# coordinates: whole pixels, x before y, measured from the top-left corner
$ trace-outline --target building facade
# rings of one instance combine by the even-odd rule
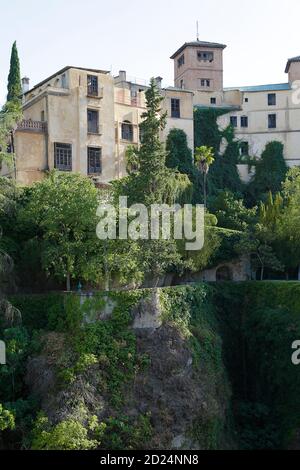
[[[130,79],[124,71],[120,71],[118,76],[114,77],[107,71],[68,66],[44,80],[33,88],[29,90],[29,79],[23,78],[24,93],[23,98],[24,119],[18,126],[14,138],[15,164],[13,171],[3,167],[1,173],[14,176],[19,183],[27,185],[42,179],[48,171],[54,168],[60,171],[74,171],[90,177],[96,182],[105,184],[126,175],[126,151],[129,145],[140,146],[140,124],[146,108],[145,93],[149,84],[140,80]],[[206,108],[221,108],[224,112],[218,122],[222,129],[230,124],[235,128],[236,136],[241,143],[241,156],[259,157],[268,142],[275,140],[284,143],[284,155],[289,166],[300,165],[300,56],[288,60],[285,71],[288,75],[288,83],[247,87],[223,88],[223,55],[226,45],[196,40],[183,45],[170,57],[174,62],[174,87],[163,88],[161,77],[156,78],[162,97],[162,112],[168,113],[166,126],[160,137],[165,142],[170,129],[176,128],[184,130],[187,135],[189,147],[193,149],[194,132],[193,115],[195,107]],[[248,182],[252,175],[248,171],[248,165],[239,165],[241,177]]]
[[[121,71],[116,78],[106,71],[73,67],[66,67],[29,90],[25,90],[23,100],[24,119],[19,125],[15,134],[14,148],[16,157],[14,169],[11,173],[21,185],[29,185],[42,179],[49,170],[70,171],[91,177],[96,183],[105,184],[126,175],[126,150],[129,145],[140,146],[139,124],[146,109],[145,92],[148,86],[128,80],[125,71]],[[167,123],[161,137],[164,142],[171,128],[181,128],[187,133],[189,145],[193,149],[193,92],[176,88],[162,89],[161,79],[157,77],[157,83],[163,97],[162,112],[167,112]],[[2,168],[2,174],[8,174],[8,168]],[[23,79],[23,83],[28,87],[28,79]]]
[[[230,124],[234,127],[236,137],[241,143],[241,152],[242,156],[260,157],[267,143],[274,140],[282,142],[284,146],[284,156],[289,166],[300,165],[300,57],[295,57],[288,60],[285,71],[288,75],[288,82],[286,83],[257,86],[223,88],[223,53],[226,45],[199,41],[186,43],[170,57],[174,61],[175,85],[184,88],[188,88],[194,92],[194,106],[201,108],[221,108],[225,111],[218,121],[220,127],[224,128]],[[239,165],[242,178],[247,181],[251,176],[246,169],[249,165]]]

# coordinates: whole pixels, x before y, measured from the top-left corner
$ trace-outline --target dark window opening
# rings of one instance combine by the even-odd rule
[[[237,116],[231,116],[230,118],[230,122],[231,126],[236,128],[238,123],[237,118]]]
[[[246,141],[242,142],[241,142],[240,146],[240,150],[241,156],[248,156],[249,154],[249,143]]]
[[[241,127],[246,128],[248,127],[248,117],[246,116],[242,116],[241,119]]]
[[[247,98],[245,98],[245,102],[248,103],[249,101],[249,99]]]
[[[275,106],[276,104],[276,94],[274,93],[270,93],[272,94],[268,94],[268,105],[271,106]]]
[[[45,120],[45,111],[43,111],[45,110],[41,111],[41,121],[44,122]]]
[[[102,168],[101,156],[102,152],[101,148],[97,147],[88,147],[88,174],[101,174]]]
[[[185,60],[185,58],[183,54],[178,60],[178,65],[179,69],[183,64],[184,66]]]
[[[210,100],[211,104],[215,105],[216,103],[216,98],[212,97]]]
[[[180,118],[180,100],[178,99],[173,99],[172,97],[171,102],[171,117],[174,118]]]
[[[54,167],[59,170],[64,171],[71,171],[72,169],[72,144],[54,143]]]
[[[124,121],[122,124],[122,140],[133,141],[133,125],[128,121]]]
[[[99,132],[99,115],[98,111],[92,110],[88,110],[87,113],[88,129],[88,133],[98,134]]]
[[[268,115],[268,128],[271,129],[276,128],[276,114],[272,114]]]
[[[214,58],[214,56],[213,52],[201,51],[197,51],[197,56],[199,61],[206,61],[213,62]]]
[[[210,79],[201,79],[200,81],[201,87],[210,87]]]
[[[98,77],[93,75],[88,75],[87,78],[87,92],[89,96],[98,96]]]
[[[217,282],[221,282],[232,281],[233,277],[231,269],[227,266],[222,266],[218,268],[216,272],[216,280]]]

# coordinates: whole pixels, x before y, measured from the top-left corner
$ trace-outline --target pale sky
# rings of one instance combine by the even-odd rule
[[[151,0],[147,2],[140,0],[92,0],[0,0],[0,100],[2,104],[5,97],[11,44],[16,39],[21,63],[21,75],[30,77],[32,86],[67,65],[110,70],[115,74],[120,70],[126,70],[130,76],[148,79],[152,76],[163,76],[163,86],[173,85],[173,64],[169,58],[183,43],[196,40],[196,21],[199,20],[200,40],[224,43],[228,46],[224,52],[224,86],[238,86],[287,82],[287,76],[284,71],[287,58],[300,55],[300,0],[214,0]]]

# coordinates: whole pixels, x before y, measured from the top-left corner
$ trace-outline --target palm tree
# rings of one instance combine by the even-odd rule
[[[201,173],[203,174],[203,187],[204,203],[205,208],[207,204],[207,177],[209,170],[210,167],[213,163],[215,159],[214,156],[214,152],[212,147],[202,146],[201,147],[197,147],[195,150],[195,161],[196,165]]]

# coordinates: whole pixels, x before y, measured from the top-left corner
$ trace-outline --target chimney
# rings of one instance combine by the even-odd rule
[[[22,83],[22,90],[23,94],[24,94],[29,91],[30,79],[27,77],[23,77],[21,81]]]
[[[120,70],[119,73],[119,78],[120,82],[125,82],[126,80],[126,71],[122,70]]]
[[[159,90],[160,89],[162,88],[162,82],[163,78],[159,76],[160,77],[157,77],[155,78],[156,84]]]

